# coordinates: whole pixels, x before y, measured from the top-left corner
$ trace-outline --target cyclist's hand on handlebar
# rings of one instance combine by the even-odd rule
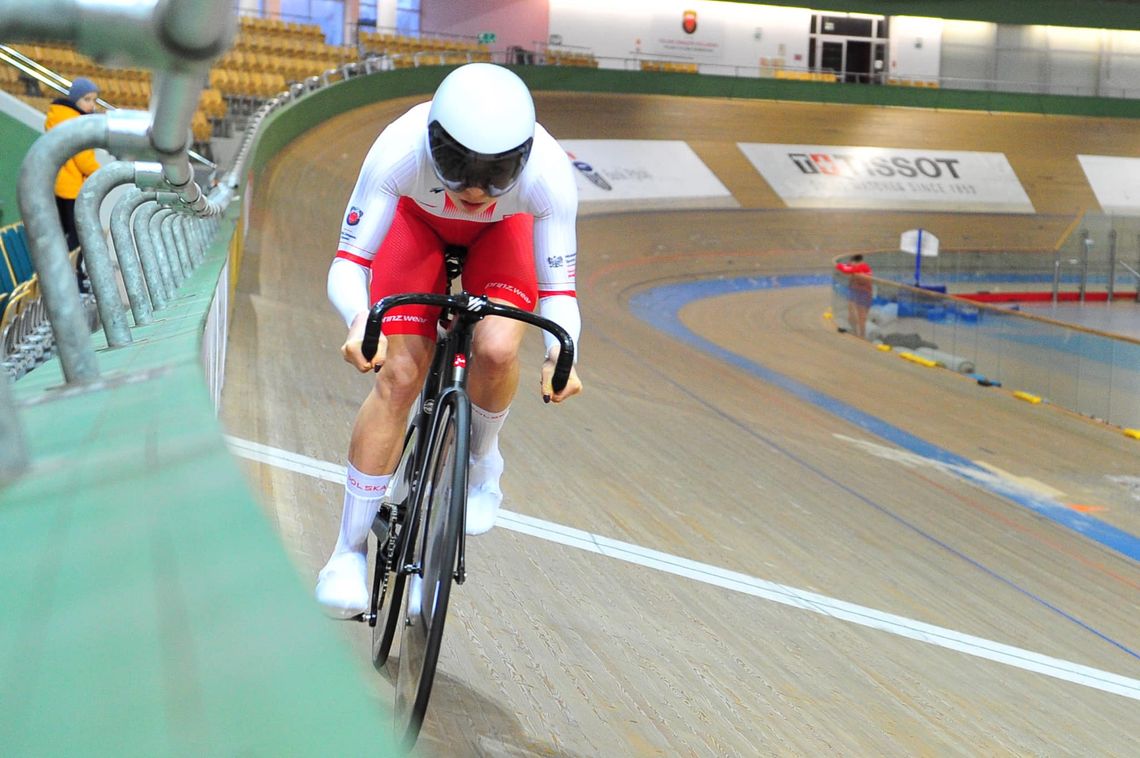
[[[344,360],[363,373],[377,368],[383,364],[385,359],[387,341],[384,335],[380,335],[376,354],[372,361],[365,360],[361,348],[368,312],[364,311],[358,314],[354,319],[341,350]]]
[[[559,345],[554,345],[550,349],[543,364],[541,374],[541,390],[544,402],[550,402],[559,403],[581,392],[582,384],[576,372],[576,368],[572,367],[565,387],[558,393],[553,392],[552,379],[560,349]]]

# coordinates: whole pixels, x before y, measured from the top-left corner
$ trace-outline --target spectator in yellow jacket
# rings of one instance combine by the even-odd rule
[[[89,149],[76,154],[63,165],[56,179],[54,192],[69,250],[79,248],[79,240],[75,225],[74,204],[84,180],[100,168],[94,150]],[[94,112],[98,95],[98,88],[92,80],[78,76],[72,83],[66,96],[54,100],[48,109],[45,124],[45,130],[50,130],[64,121]],[[80,289],[87,292],[88,286],[81,253],[77,265],[77,272]]]

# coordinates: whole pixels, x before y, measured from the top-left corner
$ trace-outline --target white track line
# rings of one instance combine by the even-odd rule
[[[1140,700],[1140,680],[1134,679],[1030,651],[772,582],[550,522],[502,510],[495,525],[523,534],[731,590],[948,649],[1133,699]],[[240,457],[332,482],[344,483],[345,467],[233,437],[226,436],[231,450]]]

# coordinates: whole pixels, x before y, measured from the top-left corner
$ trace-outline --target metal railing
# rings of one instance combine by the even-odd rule
[[[317,90],[354,77],[395,68],[392,58],[372,55],[290,84],[288,89],[264,101],[248,121],[230,168],[206,196],[189,171],[190,120],[209,67],[232,40],[234,19],[216,8],[226,0],[187,0],[180,16],[158,1],[140,3],[150,15],[111,1],[101,4],[72,0],[56,0],[54,9],[68,21],[39,25],[25,16],[33,5],[45,12],[38,0],[23,0],[0,8],[0,39],[73,39],[80,52],[121,65],[151,64],[157,76],[149,113],[121,110],[66,122],[35,142],[25,158],[19,184],[20,205],[43,299],[34,310],[45,317],[35,341],[27,347],[32,364],[58,353],[66,384],[91,384],[99,379],[85,303],[78,291],[54,201],[53,180],[63,162],[77,151],[98,146],[124,158],[102,167],[86,181],[76,202],[76,226],[87,263],[97,311],[110,348],[131,344],[131,327],[145,325],[170,302],[202,257],[218,228],[218,217],[235,196],[263,123],[274,111]],[[21,475],[29,460],[23,430],[10,396],[8,371],[0,371],[0,485]],[[153,40],[140,41],[136,49],[127,44],[109,59],[106,41],[90,42],[92,36],[124,23],[128,35],[152,24],[170,34],[169,51]],[[110,231],[120,269],[116,273],[99,220],[99,210],[112,189],[131,184],[112,209]],[[212,28],[216,38],[204,33],[202,24],[191,25],[185,36],[167,28],[195,15],[226,19]],[[119,295],[120,280],[128,297],[125,305]],[[43,325],[50,327],[45,346]],[[176,144],[178,132],[186,137]]]
[[[832,316],[838,328],[909,352],[932,363],[975,376],[984,384],[999,384],[1043,398],[1050,403],[1128,430],[1140,428],[1140,340],[1127,335],[1107,332],[1024,312],[1020,306],[1009,307],[977,301],[982,295],[990,299],[1007,298],[1013,302],[1070,300],[1082,304],[1087,300],[1112,301],[1121,269],[1131,277],[1140,300],[1140,271],[1120,258],[1140,259],[1140,220],[1092,213],[1082,216],[1072,234],[1051,251],[943,251],[923,264],[921,282],[915,278],[915,256],[898,251],[864,253],[874,272],[874,299],[869,305],[851,287],[851,277],[836,271],[833,276]]]
[[[99,147],[120,158],[99,170],[85,183],[76,202],[76,222],[100,319],[110,348],[131,343],[131,325],[145,325],[201,259],[206,245],[217,228],[217,218],[233,198],[232,187],[220,184],[207,195],[197,183],[190,163],[191,121],[211,65],[232,43],[236,28],[230,0],[183,0],[177,3],[154,0],[126,3],[115,0],[8,0],[0,6],[0,40],[7,42],[71,41],[81,53],[106,66],[151,68],[154,78],[149,111],[116,110],[66,121],[36,140],[24,158],[18,183],[19,204],[42,301],[66,384],[90,384],[101,378],[90,329],[56,205],[53,182],[62,166],[74,153]],[[122,234],[127,212],[114,211],[120,222],[118,258],[130,305],[131,319],[120,297],[116,272],[99,223],[99,209],[111,188],[132,183],[138,191],[126,198],[138,220],[150,216],[145,225],[135,224],[136,235]],[[29,460],[19,419],[8,392],[6,371],[0,379],[0,481],[9,481],[21,472]],[[63,84],[17,58],[27,71],[58,90]]]

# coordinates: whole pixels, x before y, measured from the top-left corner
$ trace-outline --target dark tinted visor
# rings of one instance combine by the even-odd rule
[[[431,156],[437,176],[449,190],[458,192],[471,187],[483,188],[490,196],[498,196],[510,190],[517,181],[528,159],[533,139],[529,139],[521,145],[511,150],[497,154],[483,154],[472,151],[459,144],[437,121],[433,121],[428,127]]]

